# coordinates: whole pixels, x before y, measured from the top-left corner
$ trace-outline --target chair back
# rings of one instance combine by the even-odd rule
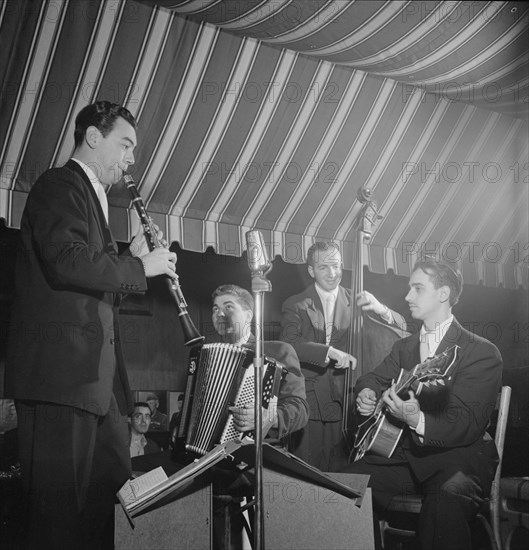
[[[498,415],[495,433],[495,442],[499,456],[499,460],[496,471],[491,490],[490,499],[490,515],[495,539],[498,548],[501,548],[500,529],[500,516],[499,512],[500,506],[500,483],[507,425],[511,395],[512,390],[510,386],[503,386],[499,396]]]
[[[493,550],[501,550],[500,525],[500,508],[501,504],[500,491],[500,483],[507,425],[512,387],[503,386],[497,400],[495,409],[498,413],[494,439],[498,452],[499,458],[489,498],[486,502],[483,509],[478,512],[477,519],[486,531]],[[391,512],[419,514],[422,506],[422,495],[412,495],[408,493],[403,495],[397,495],[391,500],[388,510]],[[384,534],[388,533],[394,535],[407,537],[415,536],[415,531],[408,528],[404,529],[391,525],[385,520],[380,520],[380,527],[382,542],[384,546]]]

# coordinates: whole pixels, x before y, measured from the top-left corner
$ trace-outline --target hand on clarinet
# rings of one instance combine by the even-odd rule
[[[237,430],[244,433],[255,429],[255,410],[254,403],[252,402],[242,407],[237,407],[235,406],[229,407],[229,411],[233,414],[234,425]],[[277,397],[272,397],[266,410],[263,406],[262,413],[262,418],[263,434],[266,434],[270,428],[278,428],[277,411]]]
[[[336,361],[332,366],[339,369],[346,368],[350,368],[355,369],[357,365],[357,361],[355,357],[347,353],[337,349],[331,346],[329,348],[327,356],[330,361]]]
[[[132,241],[129,247],[130,252],[132,256],[136,257],[140,257],[144,256],[150,252],[150,247],[146,237],[144,229],[141,223],[138,228],[137,232]],[[167,248],[167,241],[163,237],[163,233],[159,229],[157,225],[153,224],[153,226],[157,232],[156,236],[158,241],[163,245],[163,247]]]
[[[129,247],[132,256],[139,257],[142,261],[145,271],[146,278],[162,275],[166,275],[174,279],[178,278],[175,271],[175,266],[177,259],[176,253],[170,252],[167,247],[167,243],[157,225],[152,224],[157,233],[155,238],[162,246],[155,248],[151,251],[145,233],[143,226],[139,226],[138,230]]]
[[[145,275],[147,278],[162,275],[166,275],[175,280],[178,278],[178,277],[175,271],[177,258],[176,253],[171,252],[166,248],[157,248],[140,258],[144,266],[145,271]]]

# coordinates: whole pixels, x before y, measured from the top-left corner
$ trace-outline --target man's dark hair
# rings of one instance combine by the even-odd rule
[[[243,288],[233,284],[224,284],[226,285],[221,285],[214,290],[212,294],[212,302],[219,296],[229,294],[235,296],[238,302],[244,310],[249,311],[254,311],[254,300],[252,295],[250,292]]]
[[[75,121],[74,140],[76,148],[82,145],[86,131],[91,126],[96,127],[104,137],[113,129],[116,120],[119,116],[129,123],[132,127],[136,129],[137,123],[134,117],[129,110],[122,106],[108,101],[98,101],[83,108],[77,115]]]
[[[146,408],[150,411],[151,410],[148,404],[149,403],[143,402],[135,402],[133,408],[133,412],[134,410],[134,409],[142,407],[142,408]]]
[[[448,286],[450,290],[450,294],[449,303],[452,308],[459,300],[463,286],[463,277],[457,266],[446,263],[438,262],[436,259],[427,257],[423,259],[418,260],[413,267],[413,271],[420,269],[429,276],[436,290],[442,286]]]
[[[311,245],[307,252],[307,264],[314,267],[314,258],[316,251],[320,252],[324,251],[333,250],[340,253],[340,249],[337,243],[331,242],[318,241]]]

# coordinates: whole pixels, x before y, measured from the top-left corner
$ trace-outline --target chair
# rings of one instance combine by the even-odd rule
[[[515,539],[518,532],[525,530],[525,541],[527,541],[529,530],[529,477],[506,477],[501,479],[500,486],[500,516],[502,531],[502,542],[505,550],[511,550],[511,545]]]
[[[498,415],[495,433],[495,442],[499,455],[499,459],[489,498],[477,515],[477,520],[484,528],[485,532],[490,540],[492,550],[501,550],[502,547],[500,533],[500,483],[505,437],[511,393],[511,387],[503,386],[497,403]],[[404,494],[393,497],[387,511],[392,514],[419,514],[422,506],[422,496],[415,494]],[[390,524],[386,519],[379,522],[382,543],[384,547],[386,534],[410,538],[415,536],[415,531],[409,528],[399,528]]]

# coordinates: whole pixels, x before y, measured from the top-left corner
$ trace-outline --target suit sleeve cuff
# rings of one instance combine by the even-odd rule
[[[411,426],[409,427],[416,432],[416,433],[420,438],[421,442],[423,441],[425,432],[425,416],[424,414],[421,410],[418,424],[415,428]]]
[[[386,310],[383,314],[380,315],[381,319],[386,323],[389,325],[393,324],[394,319],[391,311],[387,306],[385,306]]]

